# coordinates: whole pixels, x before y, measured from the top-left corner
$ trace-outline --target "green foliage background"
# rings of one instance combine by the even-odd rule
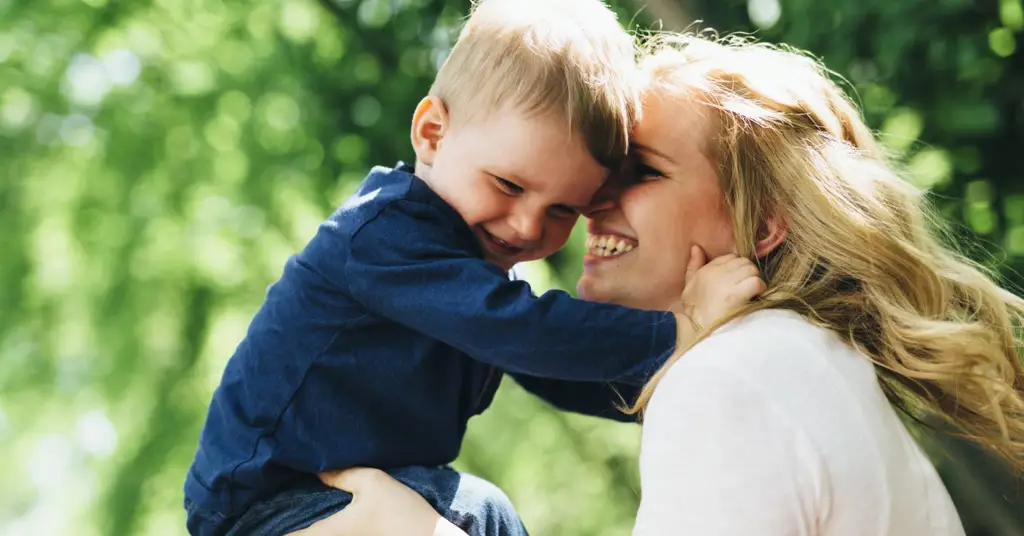
[[[412,158],[407,141],[408,118],[450,43],[469,2],[450,0],[48,0],[0,0],[0,476],[0,534],[159,535],[184,534],[181,488],[210,395],[231,352],[287,256],[298,249],[371,166]],[[889,146],[904,156],[912,180],[935,191],[944,213],[975,243],[978,257],[1001,267],[1016,284],[1024,256],[1024,44],[1022,0],[656,0],[615,3],[623,19],[644,26],[657,17],[678,28],[697,18],[722,31],[747,31],[812,50],[843,78]],[[628,535],[639,494],[635,463],[640,428],[555,412],[506,381],[491,411],[474,420],[458,466],[497,482],[509,493],[535,535]],[[959,442],[927,440],[974,536],[1024,534],[1022,498],[1007,470]],[[568,248],[550,261],[530,264],[530,277],[539,288],[573,288],[582,248],[579,232]]]

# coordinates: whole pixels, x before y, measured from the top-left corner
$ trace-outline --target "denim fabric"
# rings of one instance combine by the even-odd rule
[[[584,302],[556,289],[536,296],[525,281],[514,281],[497,266],[484,260],[471,227],[405,165],[394,169],[374,168],[355,193],[322,225],[309,243],[286,263],[228,363],[211,402],[195,456],[184,485],[188,531],[195,536],[222,536],[225,522],[283,491],[303,476],[356,465],[382,468],[447,465],[457,457],[468,420],[489,406],[505,372],[515,375],[528,389],[562,408],[615,418],[618,399],[609,383],[640,385],[673,353],[676,335],[675,317],[667,312],[641,311],[609,304]]]
[[[495,485],[483,479],[447,468],[408,467],[388,471],[391,475],[423,496],[440,514],[472,536],[528,536],[526,529],[507,496]],[[234,525],[227,536],[281,536],[304,528],[345,508],[352,499],[351,494],[316,482],[286,491],[269,500],[257,503]]]

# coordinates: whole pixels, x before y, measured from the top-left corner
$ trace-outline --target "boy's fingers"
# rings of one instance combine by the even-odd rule
[[[707,262],[707,265],[712,266],[716,266],[725,265],[738,259],[743,259],[731,253],[729,253],[716,257],[709,262]]]
[[[731,269],[737,269],[749,266],[755,267],[756,269],[757,265],[754,262],[744,257],[733,257],[730,255],[728,260],[723,262],[724,266]]]
[[[738,280],[742,280],[748,277],[760,277],[761,275],[760,269],[755,265],[751,263],[738,266],[735,271]]]
[[[743,300],[748,300],[761,294],[767,290],[766,283],[758,276],[749,276],[738,283],[736,287],[737,297]]]
[[[691,247],[691,252],[685,277],[686,283],[689,283],[698,270],[706,264],[706,258],[703,249],[696,245]]]
[[[748,277],[761,275],[759,267],[750,261],[744,258],[736,258],[726,264],[719,267],[718,270],[731,281],[738,282]]]

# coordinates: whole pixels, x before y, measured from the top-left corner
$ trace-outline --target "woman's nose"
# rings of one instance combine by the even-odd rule
[[[584,209],[582,213],[583,217],[591,218],[596,217],[602,213],[611,210],[615,205],[614,199],[609,198],[599,199],[595,197],[591,204]]]
[[[584,210],[583,215],[586,217],[593,217],[603,212],[613,209],[617,204],[622,188],[618,180],[614,177],[608,180],[594,195],[589,206]]]
[[[611,175],[598,190],[594,195],[589,206],[586,210],[583,215],[587,217],[614,208],[617,204],[620,196],[628,185],[627,175],[623,172],[618,172]]]

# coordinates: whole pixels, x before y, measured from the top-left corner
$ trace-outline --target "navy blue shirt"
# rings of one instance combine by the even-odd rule
[[[558,290],[535,296],[526,282],[512,280],[501,268],[484,260],[475,236],[458,214],[401,163],[396,169],[374,168],[358,189],[321,227],[304,249],[287,261],[281,278],[271,286],[246,335],[228,362],[214,396],[184,488],[189,532],[203,536],[221,535],[253,502],[273,495],[314,473],[359,465],[383,468],[451,463],[457,457],[468,419],[489,406],[504,370],[515,376],[525,388],[566,409],[614,417],[611,381],[627,386],[640,385],[669,357],[675,346],[676,326],[673,314],[582,301]]]

